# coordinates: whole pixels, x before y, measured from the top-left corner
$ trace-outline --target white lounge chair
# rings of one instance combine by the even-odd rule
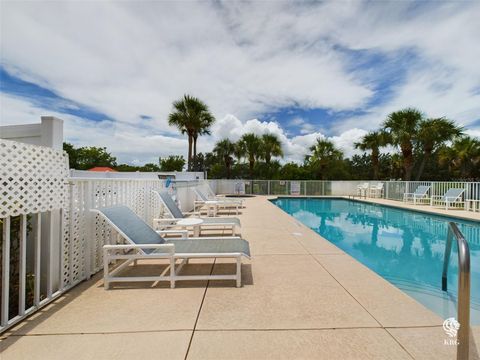
[[[197,198],[194,202],[194,212],[197,208],[197,206],[203,207],[205,204],[209,213],[210,207],[214,207],[215,211],[214,212],[215,216],[218,210],[219,209],[224,209],[226,210],[235,209],[237,215],[239,212],[239,207],[242,207],[242,202],[234,199],[218,198],[209,198],[200,188],[196,187],[194,191],[197,197]]]
[[[362,197],[366,197],[369,187],[369,183],[367,182],[364,183],[357,186],[357,195]]]
[[[422,185],[417,187],[415,191],[412,193],[404,193],[403,197],[403,201],[406,202],[413,202],[413,204],[417,204],[417,202],[422,203],[430,202],[430,198],[428,197],[428,193],[431,187],[426,185]]]
[[[446,210],[453,208],[465,207],[465,201],[463,201],[463,195],[466,189],[460,188],[449,188],[444,195],[440,195],[432,196],[431,205],[434,206],[445,207]]]
[[[107,290],[111,282],[154,281],[169,281],[171,288],[175,287],[175,281],[192,280],[235,280],[237,288],[241,286],[241,257],[250,258],[250,251],[248,242],[238,237],[232,238],[219,237],[199,238],[188,238],[188,232],[180,230],[169,230],[168,232],[176,232],[183,235],[183,239],[168,240],[160,236],[164,232],[154,230],[131,210],[125,206],[111,207],[91,210],[101,215],[118,234],[125,240],[128,244],[108,244],[103,246],[104,258],[104,286]],[[188,263],[188,259],[197,259],[200,258],[232,258],[236,260],[236,272],[232,275],[179,275],[183,266]],[[159,276],[128,276],[124,277],[117,275],[133,262],[136,266],[137,261],[144,259],[165,259],[169,261],[169,266]],[[110,272],[109,264],[115,260],[126,260]],[[179,265],[175,264],[178,259],[183,260]]]
[[[162,204],[167,213],[168,218],[156,218],[152,220],[160,226],[165,228],[178,227],[177,223],[186,217],[185,215],[173,200],[171,196],[165,191],[160,191],[152,190]],[[241,224],[239,219],[235,217],[198,217],[203,222],[199,225],[201,229],[231,229],[232,233],[232,236],[236,234],[237,229],[240,230]]]
[[[375,198],[379,198],[383,197],[384,184],[382,183],[378,183],[375,185],[370,186],[369,191],[369,196]]]
[[[214,200],[227,201],[236,202],[240,203],[240,207],[244,208],[244,199],[236,197],[229,197],[216,195],[208,183],[207,183],[201,188],[206,190],[203,192],[209,200]]]

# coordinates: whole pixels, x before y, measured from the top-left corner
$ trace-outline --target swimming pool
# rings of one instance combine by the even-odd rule
[[[321,198],[279,198],[271,201],[276,205],[295,218],[405,292],[444,318],[456,316],[456,308],[458,276],[458,257],[455,241],[453,246],[449,265],[448,292],[441,291],[441,280],[448,221],[455,221],[469,243],[471,259],[471,324],[480,325],[480,222],[467,221],[397,208],[343,199]]]

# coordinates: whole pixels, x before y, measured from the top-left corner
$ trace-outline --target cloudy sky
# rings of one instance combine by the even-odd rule
[[[139,164],[154,161],[160,156],[186,153],[186,139],[166,124],[172,102],[186,93],[199,97],[209,105],[217,120],[210,137],[201,137],[199,144],[200,151],[210,151],[217,140],[227,137],[236,141],[245,132],[277,133],[282,141],[287,160],[300,161],[317,137],[329,137],[350,156],[352,143],[381,123],[389,112],[409,106],[417,107],[432,117],[446,116],[465,126],[471,135],[480,135],[480,2],[287,2],[233,2],[91,1],[51,2],[1,1],[0,121],[2,125],[38,122],[41,115],[53,115],[64,119],[66,140],[78,145],[106,146],[120,161]]]

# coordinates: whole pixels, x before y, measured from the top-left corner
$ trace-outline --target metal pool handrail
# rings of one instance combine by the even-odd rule
[[[457,351],[457,359],[468,359],[469,351],[470,310],[470,253],[468,244],[463,235],[454,222],[449,222],[447,239],[443,265],[442,282],[442,290],[447,292],[447,279],[448,265],[450,257],[453,237],[456,239],[458,247],[458,264],[459,268],[458,281],[458,296],[457,315],[460,326],[457,339],[459,343]]]

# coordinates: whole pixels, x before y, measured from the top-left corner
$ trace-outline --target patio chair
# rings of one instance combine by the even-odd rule
[[[222,209],[228,210],[234,208],[237,214],[239,213],[239,209],[242,205],[241,201],[235,200],[236,199],[216,198],[212,199],[205,194],[200,188],[196,187],[194,191],[197,197],[197,198],[194,202],[194,212],[199,205],[201,207],[207,205],[208,211],[212,205],[215,209],[214,213],[216,214],[218,209]]]
[[[463,201],[463,195],[466,189],[460,188],[451,188],[446,191],[444,195],[437,195],[432,197],[431,206],[437,206],[441,207],[445,206],[446,211],[451,208],[458,208],[461,206],[465,207],[465,201]]]
[[[188,232],[181,230],[167,230],[168,233],[176,232],[182,235],[182,239],[168,240],[160,235],[166,232],[154,230],[131,210],[125,206],[111,207],[91,210],[104,218],[107,222],[128,244],[107,244],[103,246],[104,260],[104,286],[107,290],[111,282],[154,281],[169,281],[171,288],[175,287],[175,281],[194,280],[236,280],[236,286],[241,287],[241,261],[242,257],[250,258],[249,242],[238,237],[232,238],[219,237],[188,238]],[[182,268],[191,259],[198,259],[201,258],[232,258],[236,260],[236,274],[222,275],[179,275]],[[138,261],[147,259],[164,259],[169,260],[169,266],[158,276],[118,276],[119,272],[129,266],[133,261],[135,266]],[[121,259],[126,261],[110,271],[109,266],[110,262]],[[175,264],[178,259],[182,260],[180,264]]]
[[[403,198],[403,202],[413,202],[413,204],[417,204],[417,201],[421,203],[422,202],[430,201],[430,198],[428,197],[428,193],[430,190],[430,186],[426,185],[422,185],[417,187],[415,191],[412,193],[404,193]]]
[[[375,198],[379,198],[383,197],[384,184],[382,183],[378,183],[375,185],[370,186],[369,191],[369,196]]]
[[[166,191],[161,191],[151,190],[157,196],[170,218],[157,218],[152,220],[161,227],[178,227],[177,223],[181,220],[186,218],[185,214],[181,210]],[[233,235],[235,235],[238,227],[239,230],[241,226],[239,218],[233,217],[198,217],[203,221],[200,225],[200,229],[231,229]],[[194,213],[190,215],[198,215],[198,213]]]
[[[208,199],[212,200],[229,201],[236,202],[240,203],[240,207],[243,208],[244,206],[244,200],[241,198],[235,198],[216,195],[208,183],[202,188],[206,190],[203,192],[208,198]]]
[[[357,186],[357,195],[360,196],[366,197],[369,186],[369,183],[367,182],[364,183]]]

